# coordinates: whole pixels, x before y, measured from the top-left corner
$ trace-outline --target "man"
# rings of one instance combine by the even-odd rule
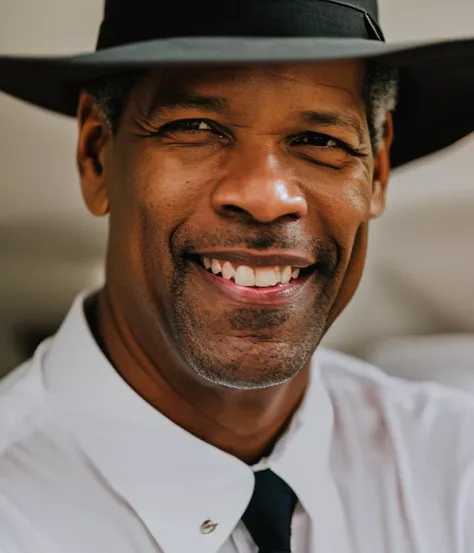
[[[474,40],[430,45],[387,45],[380,30],[374,1],[242,0],[238,2],[184,2],[171,5],[150,1],[108,0],[96,54],[63,59],[0,59],[0,88],[25,100],[79,119],[77,160],[84,200],[94,216],[109,214],[110,228],[104,288],[79,295],[57,335],[41,345],[34,357],[2,383],[0,407],[0,553],[173,553],[330,552],[465,553],[474,551],[474,531],[469,517],[474,504],[474,402],[470,397],[432,385],[393,380],[360,361],[317,347],[325,333],[350,300],[362,275],[370,220],[382,214],[390,169],[449,145],[474,130]]]

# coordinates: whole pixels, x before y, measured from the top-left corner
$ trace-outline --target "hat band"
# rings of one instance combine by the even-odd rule
[[[253,0],[222,0],[212,3],[212,8],[205,9],[208,2],[204,0],[188,3],[184,6],[177,0],[166,2],[151,2],[143,10],[134,11],[121,9],[119,3],[117,8],[109,11],[101,25],[97,48],[98,50],[126,44],[164,38],[200,36],[211,37],[298,37],[331,38],[355,38],[384,41],[383,33],[374,18],[366,11],[358,7],[334,0],[282,0],[269,2],[257,2]]]

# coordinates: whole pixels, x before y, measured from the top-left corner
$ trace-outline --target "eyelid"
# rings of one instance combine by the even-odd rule
[[[335,141],[338,146],[343,150],[355,157],[363,157],[366,155],[360,151],[350,145],[345,141],[332,135],[323,132],[311,130],[307,130],[290,136],[288,139],[290,141],[302,136],[310,134],[319,136],[326,139]],[[312,146],[308,145],[310,147]]]
[[[290,141],[310,135],[315,135],[318,137],[326,139],[335,141],[339,145],[347,145],[345,141],[330,134],[318,131],[310,130],[305,130],[307,131],[302,131],[298,133],[293,134],[287,138]],[[347,146],[351,147],[348,144]]]
[[[187,122],[204,122],[212,128],[209,130],[203,130],[200,132],[211,132],[214,130],[229,138],[232,137],[232,133],[221,125],[214,121],[210,119],[202,117],[194,117],[192,118],[184,118],[171,121],[167,122],[160,126],[158,130],[157,134],[166,134],[167,128],[173,127],[173,125],[179,126],[179,124],[183,124]]]

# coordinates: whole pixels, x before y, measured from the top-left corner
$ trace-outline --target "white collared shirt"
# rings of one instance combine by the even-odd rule
[[[187,433],[141,399],[117,374],[96,345],[83,313],[84,294],[78,297],[57,335],[40,346],[33,359],[16,370],[0,384],[0,553],[256,553],[256,548],[240,519],[251,497],[254,483],[253,468]],[[292,545],[294,553],[474,553],[474,400],[471,396],[433,384],[407,382],[391,378],[357,360],[328,350],[318,350],[313,358],[311,382],[303,404],[266,464],[290,485],[299,498],[292,525]]]

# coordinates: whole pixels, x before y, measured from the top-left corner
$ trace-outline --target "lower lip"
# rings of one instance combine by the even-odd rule
[[[281,284],[269,287],[249,287],[237,285],[232,281],[216,275],[208,271],[197,262],[192,261],[191,264],[198,272],[200,276],[217,290],[228,298],[236,302],[258,305],[281,305],[290,303],[294,300],[296,295],[302,292],[310,280],[314,273],[310,275],[295,279],[286,284]]]

